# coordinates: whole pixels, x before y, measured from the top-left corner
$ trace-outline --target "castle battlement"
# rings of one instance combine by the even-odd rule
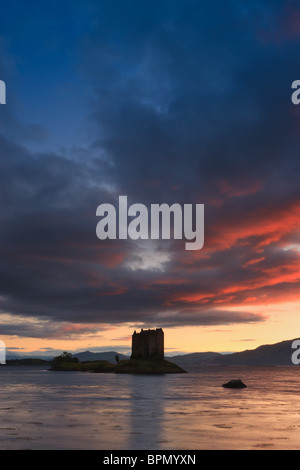
[[[147,330],[141,329],[140,333],[134,332],[132,336],[132,353],[131,358],[134,359],[138,358],[149,359],[164,359],[164,334],[163,329],[159,328],[154,330],[149,329]]]

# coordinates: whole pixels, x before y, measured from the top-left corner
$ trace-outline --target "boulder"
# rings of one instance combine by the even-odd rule
[[[239,379],[234,379],[222,385],[223,387],[228,388],[244,388],[247,386]]]

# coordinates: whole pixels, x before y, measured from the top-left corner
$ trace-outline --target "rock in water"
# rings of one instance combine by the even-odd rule
[[[223,387],[228,388],[244,388],[247,386],[239,379],[237,380],[231,380],[228,382],[222,385]]]

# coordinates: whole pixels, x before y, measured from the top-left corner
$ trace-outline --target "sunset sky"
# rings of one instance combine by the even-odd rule
[[[199,2],[195,0],[149,1],[72,0],[43,2],[14,0],[2,6],[0,18],[0,79],[5,81],[7,89],[6,105],[0,105],[0,298],[1,323],[0,336],[11,353],[52,355],[63,351],[94,350],[130,352],[133,329],[162,327],[165,332],[166,354],[200,351],[239,351],[300,336],[300,107],[291,102],[291,83],[300,78],[300,2],[269,0]],[[127,195],[129,203],[205,204],[205,240],[203,250],[186,251],[183,240],[99,240],[96,235],[96,208],[103,203],[117,204],[119,195]]]

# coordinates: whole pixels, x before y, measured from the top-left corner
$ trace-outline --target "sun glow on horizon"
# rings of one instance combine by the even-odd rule
[[[160,325],[165,333],[165,351],[168,356],[179,352],[183,354],[187,353],[212,351],[217,352],[235,352],[247,349],[254,349],[260,345],[273,343],[296,338],[299,327],[300,301],[293,301],[263,305],[250,304],[241,306],[226,307],[228,311],[251,312],[261,315],[264,319],[258,322],[237,323],[226,324],[181,326],[171,327]],[[131,336],[133,331],[146,326],[136,324],[118,325],[88,325],[89,331],[85,331],[86,325],[63,325],[57,324],[52,331],[53,337],[32,337],[23,335],[2,335],[1,337],[5,342],[7,349],[19,354],[26,355],[31,352],[39,351],[43,355],[49,355],[53,351],[58,351],[111,350],[121,353],[130,354],[131,348]],[[33,328],[34,319],[31,319],[31,323],[28,327]],[[147,328],[154,328],[158,326],[149,324]],[[22,317],[20,316],[17,321],[22,325]],[[42,322],[37,322],[40,327]],[[9,315],[5,319],[9,321]]]

